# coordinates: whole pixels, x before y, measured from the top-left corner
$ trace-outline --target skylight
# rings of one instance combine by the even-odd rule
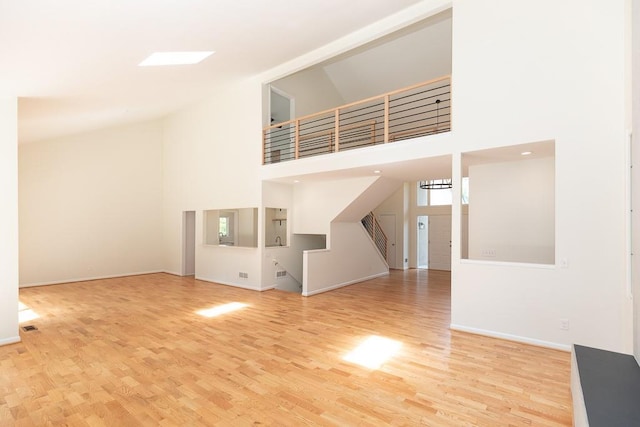
[[[156,52],[152,54],[140,63],[137,65],[142,66],[155,66],[178,65],[182,65],[197,64],[215,52],[213,51],[193,51],[189,52]]]

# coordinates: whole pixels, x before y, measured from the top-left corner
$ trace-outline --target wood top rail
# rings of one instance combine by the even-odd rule
[[[440,77],[392,91],[386,93],[350,103],[337,107],[314,113],[294,119],[264,127],[263,132],[271,129],[293,124],[298,121],[306,120],[312,118],[323,115],[334,114],[336,110],[341,110],[372,101],[381,99],[414,89],[450,79],[452,75],[446,75]]]

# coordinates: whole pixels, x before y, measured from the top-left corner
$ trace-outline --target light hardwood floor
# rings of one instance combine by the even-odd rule
[[[22,323],[38,326],[38,331],[21,332],[22,343],[0,347],[0,426],[62,425],[75,426],[139,426],[271,425],[284,426],[319,425],[540,426],[571,425],[570,353],[450,331],[450,275],[444,271],[408,270],[308,298],[296,294],[274,290],[261,293],[162,274],[156,274],[25,289],[20,290],[20,300],[41,317]],[[402,342],[399,352],[375,371],[342,359],[371,334]],[[196,312],[234,302],[247,306],[215,317],[204,317]]]

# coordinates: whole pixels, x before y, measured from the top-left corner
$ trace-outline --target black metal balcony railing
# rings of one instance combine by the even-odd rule
[[[450,96],[451,90],[450,75],[432,80],[367,99],[285,122],[272,125],[263,129],[263,163],[268,164],[380,144],[450,131],[451,103]]]

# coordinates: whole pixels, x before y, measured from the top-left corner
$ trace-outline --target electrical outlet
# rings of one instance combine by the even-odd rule
[[[560,329],[563,330],[569,330],[569,319],[563,318],[561,318],[560,321]]]
[[[481,255],[484,257],[496,257],[496,250],[494,249],[484,249],[481,251]]]

